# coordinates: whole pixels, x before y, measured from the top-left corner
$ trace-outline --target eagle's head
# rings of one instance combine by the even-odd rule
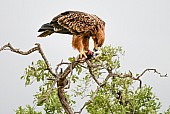
[[[99,47],[101,47],[103,45],[105,38],[105,34],[104,30],[105,26],[103,25],[99,27],[97,32],[93,38],[92,36],[94,43],[94,49],[92,50],[97,51],[98,51]]]

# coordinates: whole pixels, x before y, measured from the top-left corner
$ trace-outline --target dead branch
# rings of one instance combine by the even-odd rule
[[[49,72],[53,75],[55,79],[52,80],[54,80],[51,86],[51,88],[47,94],[46,98],[42,99],[42,101],[43,101],[47,100],[49,96],[52,92],[52,91],[56,84],[57,82],[58,90],[58,96],[62,105],[64,109],[67,114],[74,114],[73,111],[69,105],[69,104],[66,97],[64,93],[64,88],[67,84],[67,80],[66,78],[71,71],[72,73],[72,71],[78,63],[79,62],[75,61],[71,63],[67,63],[61,62],[58,66],[56,70],[56,75],[52,70],[52,68],[51,68],[49,63],[40,45],[41,44],[36,43],[34,47],[27,51],[22,51],[13,47],[9,42],[8,44],[7,44],[0,48],[0,51],[9,50],[18,54],[23,55],[28,55],[36,51],[38,51],[40,54],[42,58],[45,62],[47,66],[47,70],[49,70]],[[69,64],[67,68],[63,71],[65,72],[60,72],[60,74],[57,74],[58,67],[64,64]]]
[[[80,114],[86,106],[93,102],[99,90],[107,84],[108,80],[112,77],[112,78],[116,77],[121,78],[131,78],[132,80],[136,80],[140,82],[139,86],[140,88],[142,87],[142,83],[141,78],[145,73],[149,71],[153,71],[155,73],[160,75],[160,77],[167,77],[167,74],[163,75],[155,69],[145,69],[141,74],[137,76],[133,76],[133,75],[131,72],[127,74],[122,74],[114,73],[113,74],[112,69],[106,69],[108,72],[107,76],[106,77],[101,84],[98,80],[95,75],[93,69],[100,66],[94,66],[89,60],[87,60],[85,61],[87,65],[87,67],[84,66],[80,64],[78,58],[76,58],[76,60],[71,63],[69,63],[61,61],[61,63],[57,65],[57,66],[54,73],[47,59],[40,45],[41,44],[36,43],[35,46],[27,51],[22,51],[13,47],[9,42],[8,44],[7,44],[0,48],[0,51],[7,50],[9,50],[15,53],[22,55],[28,55],[36,51],[38,51],[42,58],[45,62],[47,66],[47,70],[55,77],[50,80],[53,80],[51,87],[51,89],[47,92],[46,96],[47,94],[46,98],[42,99],[42,101],[47,100],[49,96],[52,92],[56,84],[57,84],[58,94],[59,99],[62,105],[62,106],[67,114],[76,114],[76,113]],[[89,101],[85,102],[85,103],[80,110],[81,111],[75,112],[73,112],[73,110],[70,106],[66,97],[65,92],[65,86],[69,83],[67,79],[67,75],[72,74],[73,69],[79,64],[82,67],[89,70],[89,72],[94,80],[97,84],[98,85],[93,95]],[[64,71],[61,69],[60,73],[58,73],[58,68],[64,64],[66,64],[68,65]],[[105,69],[105,68],[100,65],[101,68]]]
[[[42,50],[42,49],[39,43],[37,43],[36,42],[35,47],[32,48],[27,51],[22,51],[18,49],[13,47],[9,42],[8,44],[7,44],[0,48],[0,51],[7,50],[9,50],[18,54],[23,55],[28,55],[36,51],[38,51],[45,62],[47,66],[47,70],[55,77],[56,77],[56,75],[52,70],[52,68],[51,68],[49,63],[43,51]]]
[[[39,52],[41,56],[45,62],[47,66],[47,71],[48,69],[50,73],[55,77],[58,77],[56,75],[52,70],[52,68],[51,68],[49,63],[41,47],[39,43],[34,44],[37,45],[38,49]]]
[[[157,74],[161,76],[159,77],[167,77],[167,74],[163,75],[155,69],[145,69],[138,77],[138,79],[142,76],[148,71],[148,72],[151,71],[152,71]]]

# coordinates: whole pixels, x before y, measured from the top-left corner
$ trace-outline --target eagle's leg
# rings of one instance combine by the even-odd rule
[[[82,59],[87,58],[86,51],[85,49],[84,51],[83,38],[84,38],[82,34],[80,35],[73,35],[72,44],[73,48],[77,49],[78,50],[80,54],[80,58]]]
[[[81,50],[80,53],[80,57],[81,59],[85,58],[86,60],[87,56],[86,54],[87,52],[88,51]]]

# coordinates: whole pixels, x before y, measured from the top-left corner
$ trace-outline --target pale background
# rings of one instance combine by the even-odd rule
[[[36,42],[40,43],[49,61],[53,67],[63,59],[66,60],[71,56],[75,56],[79,53],[71,48],[71,36],[67,35],[55,34],[43,39],[38,39],[36,36],[38,35],[37,31],[41,25],[47,22],[50,22],[53,17],[62,12],[68,10],[77,10],[95,14],[102,18],[106,23],[106,39],[104,45],[121,46],[126,52],[124,57],[122,57],[122,71],[126,71],[130,70],[135,73],[140,73],[147,68],[155,68],[161,73],[170,75],[170,0],[96,0],[57,0],[53,1],[45,0],[0,0],[0,47],[9,42],[14,46],[23,50],[27,50],[34,46]],[[19,106],[24,106],[27,104],[32,104],[33,99],[33,95],[38,89],[36,84],[25,87],[23,80],[20,80],[20,76],[24,75],[24,70],[32,61],[36,62],[36,60],[41,59],[37,52],[28,56],[23,56],[6,51],[0,53],[0,114],[15,114],[14,110]],[[153,86],[153,91],[155,95],[159,97],[163,106],[161,110],[162,111],[166,110],[170,104],[170,77],[166,78],[161,78],[157,75],[152,73],[147,73],[142,79],[144,83]]]

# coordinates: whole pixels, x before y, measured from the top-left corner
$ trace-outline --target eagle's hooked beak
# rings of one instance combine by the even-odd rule
[[[98,47],[97,47],[92,50],[96,52],[97,50],[98,52]]]
[[[98,41],[96,39],[94,42],[94,46],[93,51],[96,51],[94,52],[98,51],[98,47],[99,49],[98,45]]]

